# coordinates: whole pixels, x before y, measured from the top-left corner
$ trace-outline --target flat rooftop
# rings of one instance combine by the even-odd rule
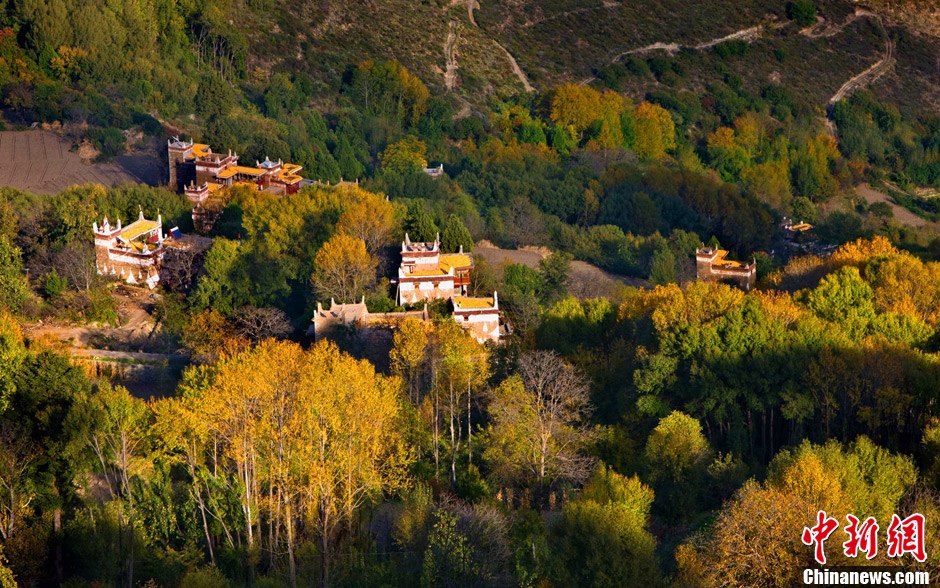
[[[456,296],[452,298],[455,310],[480,310],[493,309],[495,305],[495,300],[491,297],[476,297]]]

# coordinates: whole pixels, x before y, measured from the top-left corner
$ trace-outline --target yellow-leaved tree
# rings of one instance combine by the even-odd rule
[[[343,302],[354,302],[370,286],[375,282],[377,261],[367,250],[365,243],[362,239],[338,232],[326,242],[318,251],[314,259],[315,267],[311,280],[319,299],[330,297]]]
[[[863,437],[845,447],[833,440],[821,446],[805,442],[795,449],[781,451],[770,464],[767,479],[764,483],[749,481],[723,508],[707,535],[700,532],[676,550],[678,585],[701,586],[791,586],[799,583],[798,572],[813,564],[813,548],[801,543],[802,528],[814,526],[819,509],[845,524],[845,516],[850,513],[862,520],[871,515],[880,522],[886,520],[898,509],[901,499],[916,481],[916,470],[910,457],[892,454]],[[829,565],[859,565],[843,555],[841,540],[835,542],[834,535],[824,547]],[[882,551],[869,565],[899,565],[898,559],[887,559]]]
[[[293,342],[266,340],[249,349],[222,358],[217,364],[188,371],[179,398],[155,403],[156,430],[166,451],[176,455],[190,472],[194,502],[206,536],[210,557],[221,526],[224,542],[267,553],[272,567],[286,566],[292,586],[297,580],[297,547],[303,541],[318,541],[321,561],[321,584],[327,585],[334,546],[343,524],[353,529],[361,506],[405,485],[412,453],[403,436],[400,420],[403,403],[400,380],[376,374],[372,365],[340,352],[334,344],[323,342],[306,351]],[[241,516],[233,516],[219,500],[220,493],[237,500]]]
[[[404,320],[393,335],[393,347],[390,353],[391,366],[394,372],[403,378],[411,400],[416,407],[421,403],[419,398],[421,369],[426,359],[428,343],[428,330],[423,322],[410,316]]]
[[[382,167],[383,171],[401,174],[416,172],[427,166],[426,153],[427,148],[424,142],[412,135],[408,135],[402,139],[387,146],[383,152],[381,158]]]
[[[660,106],[646,102],[641,102],[634,111],[635,123],[635,150],[637,154],[646,159],[659,160],[665,158],[668,151],[676,147],[674,122],[668,111]]]
[[[306,364],[301,374],[299,396],[286,428],[300,440],[292,469],[300,474],[298,490],[306,517],[318,531],[324,585],[328,582],[333,543],[340,526],[345,523],[352,529],[355,514],[362,505],[378,498],[384,493],[398,489],[407,483],[407,468],[413,456],[402,435],[398,420],[401,408],[400,381],[378,375],[371,364],[340,352],[335,345],[320,343],[306,354]]]
[[[342,193],[342,198],[345,203],[344,208],[337,225],[337,232],[361,239],[364,243],[369,254],[374,255],[389,242],[393,233],[397,227],[396,211],[394,205],[381,194],[372,193],[355,186],[341,186],[336,189]]]

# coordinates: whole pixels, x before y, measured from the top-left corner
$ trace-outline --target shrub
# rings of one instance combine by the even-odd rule
[[[799,25],[804,27],[809,26],[815,23],[817,18],[817,7],[809,0],[796,0],[787,4],[787,13],[788,17]]]

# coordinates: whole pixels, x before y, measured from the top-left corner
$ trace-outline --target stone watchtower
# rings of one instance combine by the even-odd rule
[[[188,161],[193,160],[193,141],[187,142],[176,137],[168,141],[168,156],[169,178],[168,185],[171,190],[178,192],[182,190],[183,185],[188,178],[181,177],[179,171],[181,165]]]
[[[696,250],[696,259],[697,279],[701,281],[710,281],[734,284],[746,291],[750,291],[756,284],[756,261],[752,260],[750,263],[726,259],[727,251],[714,247],[703,247]]]

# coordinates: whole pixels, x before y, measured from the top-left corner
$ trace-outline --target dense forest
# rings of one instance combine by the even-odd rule
[[[637,53],[598,67],[590,83],[559,83],[532,93],[500,87],[472,103],[385,56],[308,68],[267,67],[257,51],[257,24],[279,8],[269,0],[15,1],[0,11],[0,105],[11,130],[36,122],[93,142],[102,158],[165,146],[167,135],[182,134],[251,159],[296,161],[317,184],[285,197],[237,186],[214,194],[207,206],[217,217],[207,252],[170,259],[147,305],[155,324],[131,349],[185,358],[166,381],[129,390],[119,374],[70,358],[70,342],[32,334],[49,323],[103,330],[127,320],[117,280],[97,273],[91,223],[146,214],[193,233],[190,201],[162,187],[80,185],[51,196],[0,189],[0,586],[142,586],[791,586],[814,555],[799,539],[821,509],[838,518],[925,514],[928,561],[880,556],[870,561],[843,558],[833,535],[828,554],[835,565],[900,565],[939,573],[933,554],[940,531],[940,210],[928,191],[940,188],[940,115],[862,87],[828,108],[800,90],[769,80],[757,87],[734,71],[758,49],[738,38],[695,51]],[[510,333],[498,346],[478,344],[435,302],[429,323],[407,318],[379,351],[353,328],[315,344],[305,335],[317,302],[365,300],[371,312],[399,311],[391,283],[404,233],[417,241],[441,237],[442,251],[472,251],[483,239],[503,248],[534,246],[551,250],[535,267],[476,259],[470,291],[484,296],[496,291]],[[693,256],[703,242],[724,247],[732,258],[757,260],[759,283],[752,292],[695,280]],[[582,260],[639,285],[602,297],[573,286],[571,266]],[[785,27],[810,27],[828,8],[797,0],[778,15]],[[779,226],[784,216],[814,223],[813,235],[794,243]],[[861,183],[876,186],[893,200],[871,204],[854,191]],[[432,179],[423,169],[440,162],[446,175]],[[783,37],[773,60],[790,64]],[[919,223],[893,218],[903,208]]]

